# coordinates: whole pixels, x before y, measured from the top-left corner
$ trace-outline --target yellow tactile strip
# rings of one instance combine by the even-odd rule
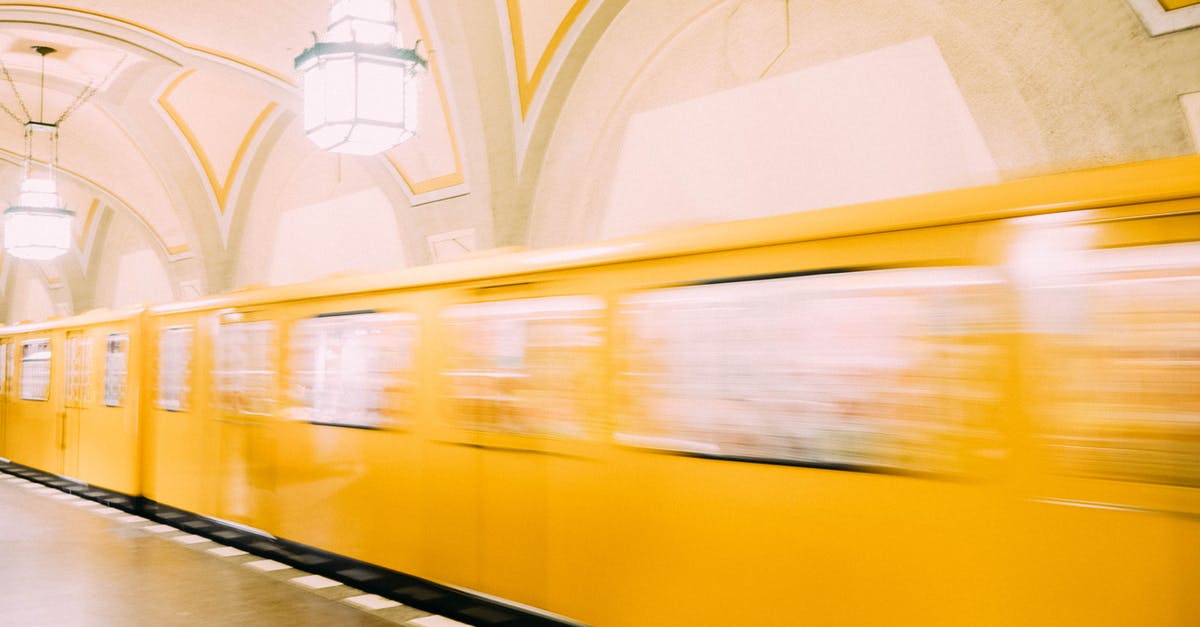
[[[0,474],[0,480],[25,489],[34,494],[68,504],[110,519],[115,523],[134,528],[191,549],[204,552],[216,559],[232,561],[264,576],[289,583],[329,600],[340,602],[376,617],[396,624],[414,627],[459,627],[467,624],[406,606],[398,602],[365,592],[319,575],[315,575],[276,561],[262,558],[239,549],[149,519],[16,476]]]

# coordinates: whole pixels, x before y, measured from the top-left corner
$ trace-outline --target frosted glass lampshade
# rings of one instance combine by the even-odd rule
[[[393,0],[338,0],[333,3],[330,13],[330,26],[327,32],[326,42],[353,42],[371,45],[393,45],[397,36]]]
[[[17,203],[4,211],[4,246],[8,253],[17,258],[35,260],[45,260],[52,259],[66,252],[70,248],[71,227],[73,212],[64,208],[53,179],[26,178],[21,184]]]
[[[330,13],[330,25],[325,41],[318,41],[295,59],[295,66],[300,75],[304,98],[304,131],[320,149],[347,154],[373,155],[393,147],[414,135],[418,124],[417,109],[418,96],[417,73],[427,63],[414,50],[399,47],[392,0],[335,0]]]

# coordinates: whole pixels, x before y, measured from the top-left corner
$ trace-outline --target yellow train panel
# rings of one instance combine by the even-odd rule
[[[129,327],[128,375],[141,402],[110,406],[107,373],[123,322],[97,319],[24,327],[0,333],[14,357],[3,415],[4,453],[22,463],[128,488],[129,439],[103,427],[142,423],[141,485],[148,498],[451,585],[476,590],[599,625],[796,624],[1195,624],[1200,618],[1200,490],[1200,358],[1200,219],[1200,158],[1189,157],[543,251],[239,293],[153,308],[142,330]],[[134,358],[139,338],[147,353],[143,367]]]

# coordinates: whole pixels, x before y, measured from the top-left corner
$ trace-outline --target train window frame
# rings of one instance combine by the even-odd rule
[[[267,417],[273,415],[278,403],[279,367],[279,344],[281,325],[278,320],[263,318],[246,318],[243,312],[228,312],[223,315],[212,342],[213,355],[209,383],[212,395],[212,406],[217,412],[230,415]],[[245,341],[262,339],[252,336],[259,331],[263,331],[267,341],[260,343],[266,348],[260,356],[247,349]],[[253,396],[244,392],[256,389],[246,384],[261,377],[267,383],[257,388],[261,396]],[[238,340],[242,342],[240,350],[233,350],[233,345],[228,345],[231,329],[242,335]],[[255,363],[254,359],[262,357],[263,363]],[[250,403],[244,403],[242,399],[252,399]]]
[[[68,407],[82,407],[89,404],[93,401],[93,340],[92,336],[82,331],[67,332],[64,348],[65,364],[64,380],[65,394],[65,402]]]
[[[106,338],[105,353],[104,392],[103,404],[107,407],[119,407],[123,406],[127,389],[130,342],[129,333],[125,332],[109,333]],[[115,354],[113,350],[114,345],[122,347]]]
[[[951,315],[927,316],[928,336],[935,338],[947,338],[995,335],[1004,329],[1002,305],[1004,278],[995,266],[966,265],[942,266],[920,266],[900,265],[882,267],[833,268],[732,277],[723,277],[660,285],[643,286],[623,294],[617,298],[616,310],[618,345],[623,357],[616,378],[618,400],[612,439],[619,445],[677,455],[743,462],[879,473],[927,476],[958,476],[972,473],[968,466],[975,465],[965,458],[966,451],[952,446],[945,451],[936,452],[942,463],[911,464],[901,460],[889,460],[886,455],[876,458],[870,458],[871,444],[846,444],[845,440],[860,426],[857,422],[829,421],[839,412],[849,412],[855,420],[878,426],[890,420],[886,411],[878,415],[862,412],[870,407],[871,400],[866,398],[855,400],[854,394],[846,394],[845,409],[837,410],[832,400],[823,396],[810,398],[798,397],[789,400],[794,404],[798,403],[804,407],[812,406],[808,418],[811,425],[792,426],[782,431],[751,432],[734,428],[722,431],[719,403],[712,403],[711,416],[688,417],[686,407],[675,407],[676,411],[669,413],[676,418],[662,422],[650,418],[656,399],[660,410],[663,404],[678,403],[692,395],[678,393],[661,395],[643,409],[635,399],[649,387],[669,385],[672,377],[687,381],[704,368],[677,355],[673,361],[659,349],[652,357],[665,360],[656,373],[659,378],[667,377],[664,382],[653,383],[656,371],[645,370],[645,363],[653,363],[651,352],[647,347],[647,339],[634,340],[646,331],[644,323],[636,318],[653,314],[656,305],[660,312],[673,293],[704,307],[724,306],[728,307],[753,303],[754,297],[768,297],[773,307],[778,308],[778,297],[795,298],[797,303],[807,306],[822,304],[809,293],[819,294],[832,288],[834,293],[847,290],[850,296],[840,295],[849,305],[859,292],[870,298],[878,299],[901,287],[916,288],[928,283],[945,280],[947,286],[959,285],[959,276],[968,277],[960,283],[970,286],[980,286],[995,293],[989,309],[995,316],[978,318],[984,321],[995,319],[995,328],[975,327],[975,315]],[[827,368],[807,369],[826,377],[825,369],[840,365],[849,374],[855,374],[849,365],[859,359],[875,359],[877,366],[897,377],[906,376],[903,369],[885,367],[903,356],[903,351],[897,355],[853,355],[838,357],[839,352],[835,347],[825,359],[834,359]],[[969,387],[972,394],[977,393],[983,398],[979,403],[985,405],[998,403],[1002,391],[990,388],[985,380],[976,381],[972,379]],[[768,394],[762,396],[730,397],[727,409],[733,409],[735,401],[748,402],[752,401],[769,406],[772,401],[790,401],[782,396],[775,398]],[[677,321],[673,328],[687,330],[672,341],[690,351],[704,350],[685,340],[681,335],[695,334],[690,325]],[[805,356],[792,358],[792,369],[799,368],[793,376],[805,374],[804,360],[815,359],[820,366],[820,354],[798,353]],[[1002,437],[990,420],[984,419],[980,437],[996,442]],[[982,307],[982,303],[972,302],[968,299],[958,299],[954,306],[967,310]],[[755,451],[755,447],[764,445],[787,454],[762,454]],[[990,364],[998,359],[1000,354],[996,347],[983,358],[985,364]],[[717,336],[722,329],[736,334],[737,325],[716,324]],[[768,412],[757,420],[768,426],[775,424],[771,419],[778,419]],[[710,288],[729,290],[729,295],[716,294],[716,299],[704,292]],[[756,386],[762,386],[762,375],[747,378]],[[710,354],[721,356],[712,358],[718,361],[724,358],[725,352],[709,350]],[[763,359],[760,352],[750,351],[756,364]],[[695,425],[707,424],[706,420],[713,421],[706,432]],[[829,318],[837,309],[836,302],[824,315]],[[801,312],[790,315],[797,320],[808,320]],[[703,391],[716,388],[701,385],[699,397],[705,398]],[[749,290],[749,299],[737,293],[740,288]],[[681,364],[689,366],[678,372],[672,372],[672,368]],[[855,388],[846,380],[838,383],[846,389]],[[891,277],[901,278],[899,286],[892,285]],[[699,438],[686,437],[689,430],[699,434]],[[722,376],[722,385],[737,385],[726,381],[728,376]],[[746,318],[744,313],[733,314],[737,320]],[[728,365],[724,370],[717,368],[712,372],[731,372]],[[773,342],[778,341],[778,334],[769,334]],[[906,275],[901,276],[899,272],[912,273],[911,282]],[[629,351],[636,345],[643,354]],[[720,438],[723,434],[729,440],[723,445]],[[672,340],[659,338],[661,342],[670,344]],[[788,373],[785,369],[776,374],[783,376]],[[980,418],[989,412],[979,410]],[[639,306],[646,310],[639,313],[635,311]],[[788,429],[799,430],[790,436]],[[795,416],[783,422],[797,421]],[[640,364],[639,358],[651,360]],[[953,344],[953,339],[945,339],[946,343]],[[789,444],[788,436],[797,442]],[[740,342],[746,339],[739,336],[735,338]],[[775,291],[768,285],[782,288]],[[755,290],[760,290],[764,293],[755,295]],[[780,365],[788,365],[786,358]],[[664,300],[655,305],[655,299]],[[672,305],[671,309],[678,309],[678,305]],[[879,336],[886,339],[887,332]],[[782,441],[774,441],[778,437],[783,437]],[[958,426],[950,425],[952,431]],[[689,368],[695,371],[688,375]],[[826,389],[819,386],[812,389]],[[787,295],[789,289],[794,293]]]
[[[1080,253],[1074,271],[1038,287],[1043,305],[1071,303],[1074,317],[1051,328],[1039,321],[1040,310],[1026,311],[1024,322],[1042,359],[1035,365],[1046,391],[1033,412],[1037,424],[1039,459],[1045,473],[1067,493],[1089,491],[1065,486],[1136,486],[1137,490],[1099,490],[1105,499],[1170,511],[1173,506],[1157,495],[1200,487],[1200,464],[1195,463],[1197,448],[1187,426],[1197,399],[1193,382],[1200,373],[1200,348],[1194,320],[1195,286],[1200,284],[1200,244],[1192,242],[1088,248]]]
[[[19,388],[19,398],[23,400],[45,402],[49,400],[53,365],[53,349],[50,337],[22,340],[21,362]],[[42,392],[40,396],[32,395],[29,389],[33,383],[30,379],[33,373],[40,373],[42,368],[31,369],[29,364],[41,364],[45,363],[44,378],[36,382],[41,388]],[[42,345],[42,349],[34,356],[30,355],[31,349],[36,345]]]
[[[159,334],[157,350],[157,364],[155,382],[155,406],[159,409],[170,412],[187,412],[190,408],[191,379],[195,348],[195,327],[191,325],[175,325],[162,328]],[[164,383],[164,373],[168,370],[164,366],[164,358],[168,355],[163,345],[167,338],[176,336],[184,339],[176,348],[183,353],[183,357],[172,362],[174,375],[171,379],[173,394],[171,398],[164,397],[164,390],[168,388]]]
[[[494,440],[500,446],[530,447],[534,441],[569,443],[579,443],[592,439],[602,427],[597,418],[597,398],[602,392],[593,374],[602,366],[602,353],[607,345],[609,301],[601,295],[586,293],[565,293],[542,295],[523,294],[509,296],[488,293],[495,298],[452,303],[441,311],[438,318],[448,343],[446,353],[449,358],[439,365],[439,395],[442,401],[456,408],[454,414],[463,414],[461,402],[477,401],[484,404],[489,401],[508,405],[507,414],[480,421],[463,418],[446,422],[447,435],[458,440],[472,432],[470,439]],[[522,381],[530,381],[524,393],[544,393],[548,390],[535,384],[529,347],[556,348],[550,344],[530,344],[529,323],[537,319],[516,316],[524,310],[537,316],[553,313],[571,314],[568,324],[580,326],[587,320],[589,329],[572,342],[561,343],[557,348],[573,347],[574,359],[584,364],[574,372],[585,380],[562,388],[573,392],[567,400],[550,398],[531,401],[515,391]],[[481,367],[462,367],[460,351],[463,340],[456,326],[473,322],[489,322],[508,327],[506,333],[492,335],[492,355],[476,354],[475,359],[492,360],[492,364]],[[456,377],[479,377],[485,382],[461,384],[469,387],[483,387],[481,393],[456,394]],[[553,415],[552,407],[560,407],[569,403],[567,414],[533,421],[528,420],[534,405]],[[485,407],[467,408],[466,414],[484,411]],[[488,335],[488,331],[480,329],[469,333]],[[554,303],[551,308],[536,308],[545,303]],[[512,284],[488,288],[510,288]],[[480,345],[466,341],[471,347]]]
[[[293,420],[321,426],[374,430],[388,428],[402,428],[412,421],[400,416],[413,413],[417,376],[416,368],[421,318],[414,312],[363,310],[327,312],[291,321],[288,330],[287,354],[284,401],[288,404],[284,415]],[[386,335],[397,330],[404,330],[390,336],[394,343],[386,346],[392,355],[381,355],[381,344],[368,341],[354,342],[345,337],[346,332],[357,336]],[[344,366],[348,346],[354,346],[354,361],[360,372],[348,372]],[[360,386],[353,383],[355,374],[385,385]],[[317,346],[310,348],[298,345],[305,340],[316,338]],[[376,401],[342,405],[349,398]],[[338,368],[324,368],[331,360]],[[310,356],[313,362],[300,363]]]

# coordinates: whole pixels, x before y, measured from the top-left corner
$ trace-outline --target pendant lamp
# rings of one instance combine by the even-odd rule
[[[304,129],[307,136],[322,150],[355,155],[374,155],[393,147],[413,136],[418,125],[418,76],[428,62],[418,55],[415,48],[403,48],[395,21],[394,0],[334,0],[330,13],[330,23],[324,40],[318,40],[295,59],[295,66],[301,78],[304,101]]]

